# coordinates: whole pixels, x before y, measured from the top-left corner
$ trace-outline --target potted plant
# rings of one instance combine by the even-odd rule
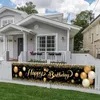
[[[49,55],[55,55],[55,53],[53,52],[48,52]]]

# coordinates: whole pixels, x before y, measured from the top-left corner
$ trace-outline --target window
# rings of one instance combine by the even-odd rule
[[[1,27],[6,26],[8,24],[14,23],[14,18],[4,18],[2,19],[1,20]]]
[[[37,39],[37,51],[55,51],[55,36],[38,36]]]

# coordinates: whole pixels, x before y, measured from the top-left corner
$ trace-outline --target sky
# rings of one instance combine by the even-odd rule
[[[99,1],[97,0],[0,0],[0,7],[5,6],[7,6],[12,8],[16,8],[16,6],[22,6],[26,4],[24,3],[31,1],[36,5],[36,10],[37,8],[38,12],[42,14],[43,12],[43,14],[46,13],[62,13],[64,14],[64,18],[65,17],[69,16],[69,12],[71,17],[73,17],[70,19],[73,19],[76,15],[77,14],[81,12],[81,11],[88,10],[93,10],[93,11],[95,15],[95,18],[99,13],[100,15],[100,0]],[[96,7],[94,6],[96,5]],[[95,10],[94,8],[95,7]]]

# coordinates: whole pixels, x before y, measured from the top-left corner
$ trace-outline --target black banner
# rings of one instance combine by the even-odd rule
[[[33,80],[37,81],[35,80],[46,82],[61,83],[69,84],[78,85],[83,85],[85,87],[90,87],[92,86],[93,88],[95,81],[95,79],[93,75],[95,74],[95,67],[93,66],[88,66],[74,65],[58,64],[34,64],[18,63],[13,63],[12,68],[12,77],[14,78],[25,79],[29,80]]]

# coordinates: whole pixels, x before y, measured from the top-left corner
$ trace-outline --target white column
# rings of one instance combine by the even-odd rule
[[[28,39],[27,41],[28,37],[27,39],[27,33],[23,33],[23,44],[24,48],[23,46],[23,51],[28,51],[28,41],[27,43]]]
[[[28,60],[28,42],[27,33],[23,32],[23,51],[24,55],[23,53],[24,57],[23,58],[26,63]]]
[[[69,42],[70,40],[69,29],[67,31],[67,51],[69,51]]]
[[[5,34],[3,37],[3,51],[6,52],[7,50],[7,36]]]
[[[3,55],[1,56],[4,56],[4,60],[7,61],[9,60],[9,54],[7,41],[7,36],[5,34],[3,37]]]
[[[71,50],[73,53],[74,47],[74,36],[71,41],[72,41]]]

